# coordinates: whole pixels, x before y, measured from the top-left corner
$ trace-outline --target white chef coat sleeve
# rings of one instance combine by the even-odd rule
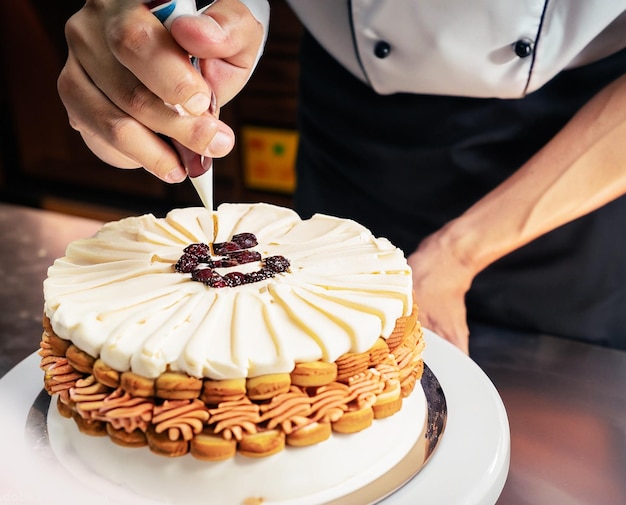
[[[626,47],[626,0],[595,2],[584,0],[449,0],[443,2],[420,0],[385,1],[357,0],[342,2],[332,0],[287,0],[306,27],[324,48],[348,70],[382,95],[401,92],[457,96],[517,98],[540,88],[563,70],[600,59]]]
[[[262,24],[264,31],[263,40],[261,45],[259,48],[254,64],[253,69],[257,66],[259,60],[263,53],[269,30],[270,14],[270,8],[268,0],[239,0],[244,4],[245,4],[255,18]]]

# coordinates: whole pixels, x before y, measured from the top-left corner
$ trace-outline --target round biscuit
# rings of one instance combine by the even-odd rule
[[[286,373],[277,373],[275,374],[267,374],[247,379],[246,382],[247,395],[250,400],[267,400],[279,394],[288,392],[291,384],[290,374]]]
[[[282,430],[272,429],[257,432],[253,434],[245,433],[239,442],[238,447],[238,453],[244,456],[259,458],[269,456],[277,453],[283,450],[285,446],[285,434]]]
[[[321,361],[314,361],[310,362],[296,363],[294,369],[290,374],[292,384],[301,387],[315,387],[325,385],[335,381],[337,376],[337,367],[336,363],[332,363]]]

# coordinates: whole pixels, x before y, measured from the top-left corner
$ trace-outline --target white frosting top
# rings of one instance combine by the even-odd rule
[[[292,371],[295,362],[319,360],[335,361],[343,352],[366,352],[380,336],[389,337],[398,317],[410,314],[412,307],[412,275],[402,251],[383,238],[376,238],[367,229],[354,221],[318,214],[305,221],[290,209],[266,204],[222,204],[218,209],[215,243],[229,241],[234,234],[249,232],[256,236],[259,244],[251,249],[266,257],[280,254],[290,260],[290,269],[265,280],[235,287],[214,288],[193,280],[190,274],[177,272],[174,267],[187,245],[198,242],[211,243],[212,215],[203,208],[176,209],[163,218],[146,215],[105,224],[95,236],[70,243],[64,257],[55,260],[44,283],[45,311],[56,333],[120,372],[131,370],[151,379],[168,370],[183,371],[192,376],[224,379]],[[221,270],[249,271],[260,268],[256,262]]]

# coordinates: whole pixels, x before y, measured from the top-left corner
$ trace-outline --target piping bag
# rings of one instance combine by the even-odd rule
[[[180,16],[185,15],[197,15],[202,14],[207,7],[211,5],[214,1],[200,0],[144,0],[144,3],[151,11],[162,23],[169,30],[174,20]],[[213,212],[214,208],[213,195],[213,165],[212,159],[207,171],[200,175],[194,176],[188,174],[191,181],[204,206],[212,216],[211,223],[210,238],[213,239],[214,229],[215,231]],[[175,110],[181,115],[187,114],[181,106],[177,104],[165,104]],[[208,111],[213,114],[216,109],[216,98],[213,92],[211,94],[211,104]],[[195,69],[200,71],[198,59],[190,55],[190,60]],[[201,162],[204,167],[206,158],[202,157]]]

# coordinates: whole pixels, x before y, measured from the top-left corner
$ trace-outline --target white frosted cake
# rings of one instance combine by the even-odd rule
[[[323,445],[333,437],[358,437],[382,419],[396,416],[422,375],[423,336],[412,294],[411,272],[402,251],[354,221],[318,214],[305,221],[290,209],[264,204],[223,204],[212,215],[203,208],[177,209],[160,219],[148,214],[105,224],[96,236],[70,243],[64,256],[53,263],[44,284],[44,330],[40,351],[47,392],[57,396],[60,415],[73,418],[81,434],[104,435],[121,447],[142,447],[161,456],[188,456],[205,464],[218,465],[232,458],[269,456],[303,446]]]

